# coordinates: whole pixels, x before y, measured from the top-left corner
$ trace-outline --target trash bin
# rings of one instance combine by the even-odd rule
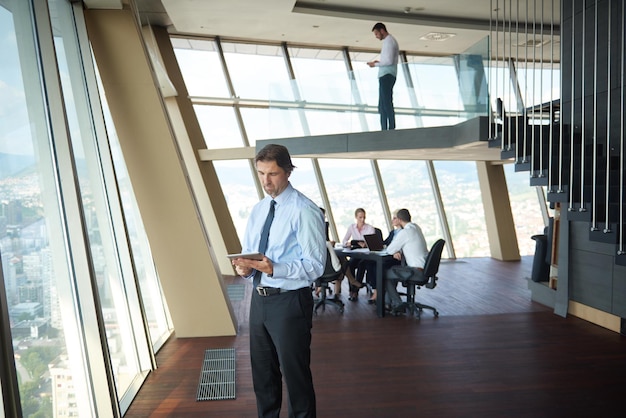
[[[530,238],[536,241],[535,253],[534,255],[531,275],[531,279],[535,282],[545,282],[549,281],[549,273],[550,265],[546,262],[548,247],[548,240],[546,235],[542,234],[543,235],[535,235]]]

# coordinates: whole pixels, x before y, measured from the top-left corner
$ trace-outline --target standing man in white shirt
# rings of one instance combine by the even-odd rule
[[[395,113],[393,103],[393,88],[396,82],[399,47],[395,38],[387,32],[386,26],[383,23],[379,22],[374,25],[372,31],[376,38],[382,41],[382,47],[379,60],[371,61],[367,63],[370,67],[379,67],[379,103],[378,107],[381,120],[381,130],[388,130],[395,129]]]

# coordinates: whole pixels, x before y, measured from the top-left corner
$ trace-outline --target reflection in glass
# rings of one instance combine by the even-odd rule
[[[488,38],[484,38],[482,41],[478,42],[463,53],[453,56],[458,68],[458,76],[460,92],[465,110],[471,113],[468,116],[488,115],[488,88],[485,67],[489,57],[488,51],[489,43]]]

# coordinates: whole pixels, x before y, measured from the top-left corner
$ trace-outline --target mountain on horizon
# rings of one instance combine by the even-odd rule
[[[10,177],[15,175],[28,168],[33,166],[35,164],[35,160],[34,156],[30,155],[10,154],[0,152],[0,178]]]

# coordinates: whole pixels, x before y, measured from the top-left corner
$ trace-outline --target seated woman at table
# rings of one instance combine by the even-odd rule
[[[366,246],[363,236],[376,233],[373,226],[365,223],[366,215],[366,211],[362,208],[357,208],[355,211],[355,223],[350,225],[342,241],[343,247],[351,247],[353,243],[358,247],[365,248]],[[357,282],[361,284],[362,287],[363,278],[366,270],[364,265],[359,268],[361,264],[361,260],[350,259],[348,268],[351,274],[355,277]],[[350,295],[349,300],[354,301],[358,300],[358,291],[359,287],[351,284],[350,287]]]

